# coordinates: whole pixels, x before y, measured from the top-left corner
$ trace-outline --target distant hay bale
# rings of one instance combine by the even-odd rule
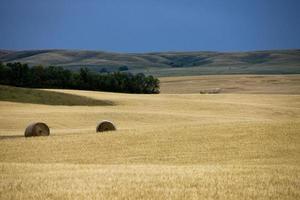
[[[200,94],[217,94],[221,92],[223,90],[220,88],[213,88],[209,89],[206,89],[200,90]]]
[[[45,123],[39,122],[37,123],[33,123],[28,126],[25,131],[25,137],[38,136],[49,136],[50,132],[49,128]]]
[[[104,120],[98,124],[96,128],[96,132],[112,131],[115,131],[116,130],[116,126],[111,122],[106,120]]]

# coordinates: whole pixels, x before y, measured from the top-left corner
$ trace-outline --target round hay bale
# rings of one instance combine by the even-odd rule
[[[38,136],[49,136],[50,132],[49,128],[46,124],[41,122],[36,122],[38,123],[33,123],[28,126],[25,131],[25,137]]]
[[[116,130],[116,126],[111,122],[106,120],[104,120],[98,124],[96,128],[96,132],[112,131],[115,131]]]

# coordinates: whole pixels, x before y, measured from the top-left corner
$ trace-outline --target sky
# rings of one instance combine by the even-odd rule
[[[200,51],[243,51],[277,49],[300,49],[300,0],[0,0],[0,49],[22,50],[27,49],[74,49],[97,50],[116,52]]]

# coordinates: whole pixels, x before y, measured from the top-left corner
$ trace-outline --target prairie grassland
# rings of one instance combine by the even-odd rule
[[[64,90],[54,90],[61,92],[114,102],[115,106],[55,106],[8,102],[0,102],[0,199],[300,199],[300,95],[258,94],[219,94],[215,95],[181,94],[141,95]],[[24,138],[23,133],[27,125],[34,121],[44,121],[51,127],[51,136],[47,137]],[[119,129],[115,132],[95,133],[96,123],[103,119],[113,120]]]

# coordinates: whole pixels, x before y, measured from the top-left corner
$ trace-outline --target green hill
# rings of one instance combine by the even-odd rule
[[[60,66],[74,70],[78,70],[81,67],[87,67],[94,71],[101,71],[104,67],[109,71],[116,71],[123,66],[127,66],[130,72],[136,73],[140,72],[157,76],[171,76],[213,74],[296,74],[300,73],[300,49],[296,50],[280,50],[264,51],[242,52],[227,53],[221,52],[161,52],[145,53],[115,53],[99,51],[67,50],[38,50],[16,51],[0,51],[0,61],[5,62],[18,62],[27,63],[30,65],[51,65]]]

